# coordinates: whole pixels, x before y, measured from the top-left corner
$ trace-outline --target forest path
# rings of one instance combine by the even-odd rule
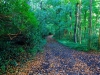
[[[94,55],[94,52],[89,53],[73,50],[59,43],[53,39],[52,40],[52,35],[47,37],[47,43],[44,48],[44,52],[42,53],[38,53],[34,59],[25,63],[23,66],[24,67],[19,67],[16,69],[16,73],[12,74],[6,74],[9,75],[100,75],[100,53],[95,53]]]
[[[51,37],[53,36],[48,36],[47,41],[47,43],[44,49],[45,49],[44,55],[42,56],[42,60],[40,55],[40,60],[38,57],[37,62],[41,62],[40,63],[36,63],[38,64],[34,66],[33,65],[31,70],[29,74],[30,75],[100,75],[100,55],[98,54],[89,53],[81,52],[73,50],[70,49],[57,42],[53,39]]]

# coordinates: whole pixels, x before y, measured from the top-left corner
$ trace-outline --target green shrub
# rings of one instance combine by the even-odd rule
[[[87,44],[85,43],[81,44],[72,42],[71,41],[63,40],[59,40],[59,42],[70,48],[75,49],[82,51],[88,51]]]
[[[27,0],[6,0],[8,1],[1,0],[0,3],[0,31],[1,29],[0,34],[0,70],[1,68],[3,72],[6,72],[6,69],[7,65],[16,66],[17,66],[17,62],[25,60],[29,53],[31,53],[36,54],[40,49],[41,51],[43,41],[42,41],[43,39],[41,33],[38,31],[42,31],[41,30],[39,26],[39,23],[36,18],[34,14],[34,12],[30,11],[31,8],[30,7]]]

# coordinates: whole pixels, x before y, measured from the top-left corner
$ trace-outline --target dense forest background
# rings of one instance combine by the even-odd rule
[[[1,0],[0,3],[0,71],[6,72],[6,70],[10,67],[7,65],[16,66],[17,66],[19,62],[25,62],[29,59],[26,59],[33,56],[38,52],[44,51],[42,49],[46,42],[45,37],[52,34],[57,41],[71,48],[84,51],[99,51],[100,49],[100,5],[100,1],[98,0]]]
[[[80,0],[74,0],[76,1],[70,0],[71,1],[67,0],[50,0],[38,1],[38,0],[33,3],[33,9],[37,16],[40,23],[41,23],[42,27],[41,29],[44,29],[42,33],[45,34],[47,34],[48,31],[52,33],[56,39],[58,39],[61,43],[66,44],[71,47],[74,48],[82,49],[86,51],[91,50],[98,50],[99,48],[99,38],[100,21],[99,23],[100,17],[99,13],[100,1],[98,0]]]

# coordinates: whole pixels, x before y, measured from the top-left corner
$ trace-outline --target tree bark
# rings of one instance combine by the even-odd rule
[[[84,14],[84,25],[85,23],[84,32],[84,37],[86,40],[86,33],[87,29],[86,24],[87,15],[87,11],[85,9]]]
[[[72,12],[69,13],[70,19],[70,25],[72,31]],[[72,40],[72,32],[70,30],[70,40]]]
[[[99,30],[99,36],[98,47],[100,50],[100,27]]]
[[[79,13],[78,11],[79,15],[79,25],[78,23],[79,31],[79,36],[78,34],[79,38],[78,37],[80,45],[81,43],[81,1],[79,4]]]
[[[88,27],[89,31],[88,35],[89,33],[88,44],[88,48],[90,51],[91,47],[91,42],[92,38],[91,40],[92,30],[92,0],[90,0],[90,5],[89,10],[90,14],[89,15],[89,26]]]
[[[76,4],[75,13],[76,21],[75,21],[74,34],[74,42],[77,43],[77,32],[78,20],[78,9],[79,3]]]

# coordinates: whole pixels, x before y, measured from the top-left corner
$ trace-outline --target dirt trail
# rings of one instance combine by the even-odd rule
[[[45,47],[44,49],[45,49],[43,60],[43,62],[41,62],[41,63],[37,69],[34,65],[32,68],[30,73],[28,74],[31,75],[100,75],[100,57],[99,53],[98,55],[91,53],[80,52],[78,51],[72,50],[60,44],[53,39],[51,37],[53,36],[48,36],[47,40],[48,42]]]
[[[44,53],[39,54],[36,56],[36,60],[33,60],[35,61],[29,63],[30,66],[26,66],[30,68],[27,71],[26,69],[27,73],[27,74],[26,73],[24,74],[20,73],[16,75],[20,75],[100,75],[100,54],[87,53],[83,52],[76,51],[68,48],[61,44],[57,42],[53,39],[52,40],[52,36],[48,36],[47,41],[47,43],[45,47],[44,48],[45,52],[44,50]],[[22,69],[25,70],[25,69],[26,68]]]

